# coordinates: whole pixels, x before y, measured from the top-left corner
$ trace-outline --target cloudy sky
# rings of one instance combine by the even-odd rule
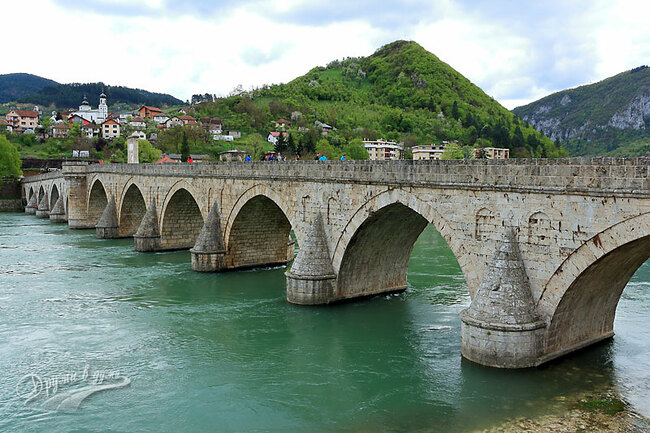
[[[27,72],[63,82],[104,82],[171,94],[187,100],[195,93],[226,94],[240,83],[244,88],[288,81],[317,66],[338,58],[369,55],[382,45],[398,39],[414,40],[459,71],[508,108],[527,103],[558,90],[596,81],[642,64],[650,64],[650,2],[646,0],[625,1],[571,0],[516,1],[512,0],[408,0],[391,2],[378,0],[65,0],[3,1],[0,17],[0,32],[5,54],[0,64],[0,73]],[[13,41],[19,41],[19,50],[10,50]]]

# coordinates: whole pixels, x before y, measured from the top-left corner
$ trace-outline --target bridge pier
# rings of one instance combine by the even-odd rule
[[[314,305],[331,303],[335,298],[336,276],[332,265],[324,230],[322,216],[319,211],[290,269],[286,272],[287,300],[291,303],[305,305]]]
[[[200,272],[217,272],[226,269],[226,263],[225,258],[226,250],[224,244],[218,209],[217,205],[214,204],[208,215],[194,246],[190,251],[191,257],[192,270]]]
[[[47,194],[44,194],[40,201],[36,210],[35,214],[37,218],[48,218],[49,216],[49,210],[47,198]]]
[[[28,202],[24,209],[26,214],[34,215],[36,211],[37,201],[37,193],[34,193]]]
[[[155,201],[152,199],[140,224],[134,236],[134,250],[140,252],[148,252],[159,251],[161,248],[161,238],[158,226],[158,219]]]
[[[63,203],[63,196],[59,196],[50,212],[49,217],[51,222],[58,223],[62,223],[66,222],[65,211]]]
[[[71,229],[83,229],[94,228],[94,226],[90,226],[87,221],[87,162],[64,162],[62,172],[68,188],[68,224]]]
[[[461,352],[464,357],[479,364],[502,368],[520,368],[537,366],[544,349],[544,338],[546,322],[542,320],[534,305],[529,282],[513,228],[507,228],[505,237],[494,256],[476,293],[469,308],[460,312],[461,324]]]
[[[96,237],[100,239],[115,239],[119,237],[119,225],[117,215],[116,203],[114,196],[111,196],[104,210],[100,219],[95,227],[96,233]]]

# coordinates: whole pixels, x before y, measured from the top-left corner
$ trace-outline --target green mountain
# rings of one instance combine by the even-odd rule
[[[0,103],[4,103],[17,100],[29,94],[37,92],[48,86],[55,86],[59,84],[54,81],[34,75],[25,73],[14,73],[10,74],[4,74],[0,75]]]
[[[573,155],[580,156],[606,155],[619,156],[634,156],[650,154],[650,67],[641,66],[593,84],[565,90],[555,93],[530,104],[515,109],[512,111],[537,129],[561,144]]]
[[[156,93],[120,86],[110,86],[100,82],[81,84],[77,83],[48,85],[38,91],[21,97],[17,102],[32,103],[45,106],[54,106],[60,108],[78,107],[85,95],[91,105],[96,106],[99,102],[99,96],[102,92],[106,94],[110,105],[118,104],[164,106],[184,104],[181,100],[167,94]]]
[[[221,117],[227,129],[236,129],[265,136],[279,118],[290,119],[298,148],[313,150],[314,142],[321,135],[302,132],[318,123],[326,123],[336,129],[326,137],[331,145],[339,146],[354,138],[383,138],[404,142],[408,145],[454,140],[471,145],[505,147],[512,149],[512,156],[554,157],[565,155],[564,150],[523,122],[446,63],[414,42],[397,41],[382,47],[370,56],[333,61],[325,67],[317,67],[288,83],[263,87],[218,100],[194,105],[190,111],[197,117]]]

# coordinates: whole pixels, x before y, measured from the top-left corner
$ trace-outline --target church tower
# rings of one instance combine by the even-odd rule
[[[106,121],[108,118],[108,107],[106,101],[106,95],[102,92],[100,95],[99,100],[99,104],[98,108],[99,112],[98,119],[99,123]]]

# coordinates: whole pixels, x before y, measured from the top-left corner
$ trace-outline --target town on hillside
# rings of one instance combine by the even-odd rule
[[[44,114],[38,105],[29,110],[14,108],[8,111],[4,119],[0,119],[0,126],[10,137],[29,136],[42,143],[57,139],[59,149],[68,157],[97,159],[102,161],[125,162],[135,160],[126,158],[126,141],[140,143],[140,155],[137,162],[197,162],[213,160],[229,161],[264,160],[274,160],[299,159],[303,157],[321,159],[343,159],[396,160],[402,159],[429,160],[470,158],[505,159],[510,158],[509,149],[492,147],[472,148],[465,146],[457,140],[407,146],[403,143],[387,140],[382,138],[355,140],[342,149],[336,149],[327,143],[327,138],[336,128],[323,122],[315,121],[313,126],[293,126],[291,120],[279,118],[263,140],[246,140],[246,134],[238,130],[228,128],[221,119],[208,117],[195,118],[184,108],[166,112],[157,107],[144,105],[132,111],[120,112],[110,112],[107,97],[101,92],[97,108],[93,108],[85,96],[78,108]],[[297,143],[294,137],[299,134],[316,134],[318,141],[312,150]],[[73,149],[64,149],[61,141],[66,142]],[[18,144],[27,143],[26,139],[18,139]],[[187,141],[186,149],[182,148]]]

